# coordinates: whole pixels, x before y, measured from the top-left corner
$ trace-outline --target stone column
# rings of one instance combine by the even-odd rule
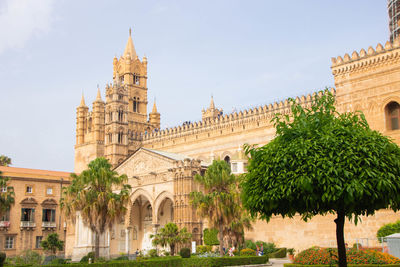
[[[130,236],[130,228],[126,228],[125,231],[125,252],[128,256],[129,255],[130,249],[129,234]]]

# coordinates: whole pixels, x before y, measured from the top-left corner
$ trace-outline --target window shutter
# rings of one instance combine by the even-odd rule
[[[24,210],[26,209],[22,208],[21,211],[21,221],[24,221]]]
[[[32,211],[30,221],[33,222],[35,221],[35,209],[32,209]]]
[[[55,216],[56,210],[52,209],[54,210],[51,210],[51,222],[55,222]]]
[[[42,222],[45,222],[46,220],[46,209],[43,209],[42,212]]]

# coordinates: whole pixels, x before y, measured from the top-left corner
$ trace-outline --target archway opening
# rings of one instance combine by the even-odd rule
[[[158,212],[157,216],[158,222],[160,227],[164,227],[164,225],[170,222],[173,222],[174,220],[174,214],[173,203],[171,199],[169,198],[165,198],[161,203],[158,208]]]
[[[386,125],[388,130],[396,130],[400,129],[400,107],[399,103],[393,101],[389,103],[388,103],[385,108],[386,121]]]
[[[153,208],[150,200],[144,195],[139,195],[135,200],[132,206],[131,213],[131,227],[132,237],[131,235],[132,246],[131,247],[133,251],[140,250],[147,251],[153,248],[150,236],[153,234]]]

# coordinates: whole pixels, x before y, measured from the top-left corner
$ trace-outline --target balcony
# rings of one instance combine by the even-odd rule
[[[0,231],[4,230],[8,230],[8,229],[10,226],[10,222],[8,221],[0,221]]]
[[[34,228],[36,227],[36,223],[31,221],[21,221],[20,227],[25,229],[30,228]]]
[[[56,222],[42,222],[42,228],[56,228]]]

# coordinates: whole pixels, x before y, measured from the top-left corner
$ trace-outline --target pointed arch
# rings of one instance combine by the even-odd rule
[[[137,199],[137,198],[143,195],[144,196],[148,199],[151,205],[153,206],[154,200],[149,192],[141,188],[140,188],[136,190],[131,194],[130,200],[131,198],[131,200],[132,205]]]
[[[158,214],[159,208],[161,204],[165,199],[170,199],[174,204],[174,197],[172,193],[168,191],[163,191],[157,196],[154,202],[154,206],[155,214]]]

